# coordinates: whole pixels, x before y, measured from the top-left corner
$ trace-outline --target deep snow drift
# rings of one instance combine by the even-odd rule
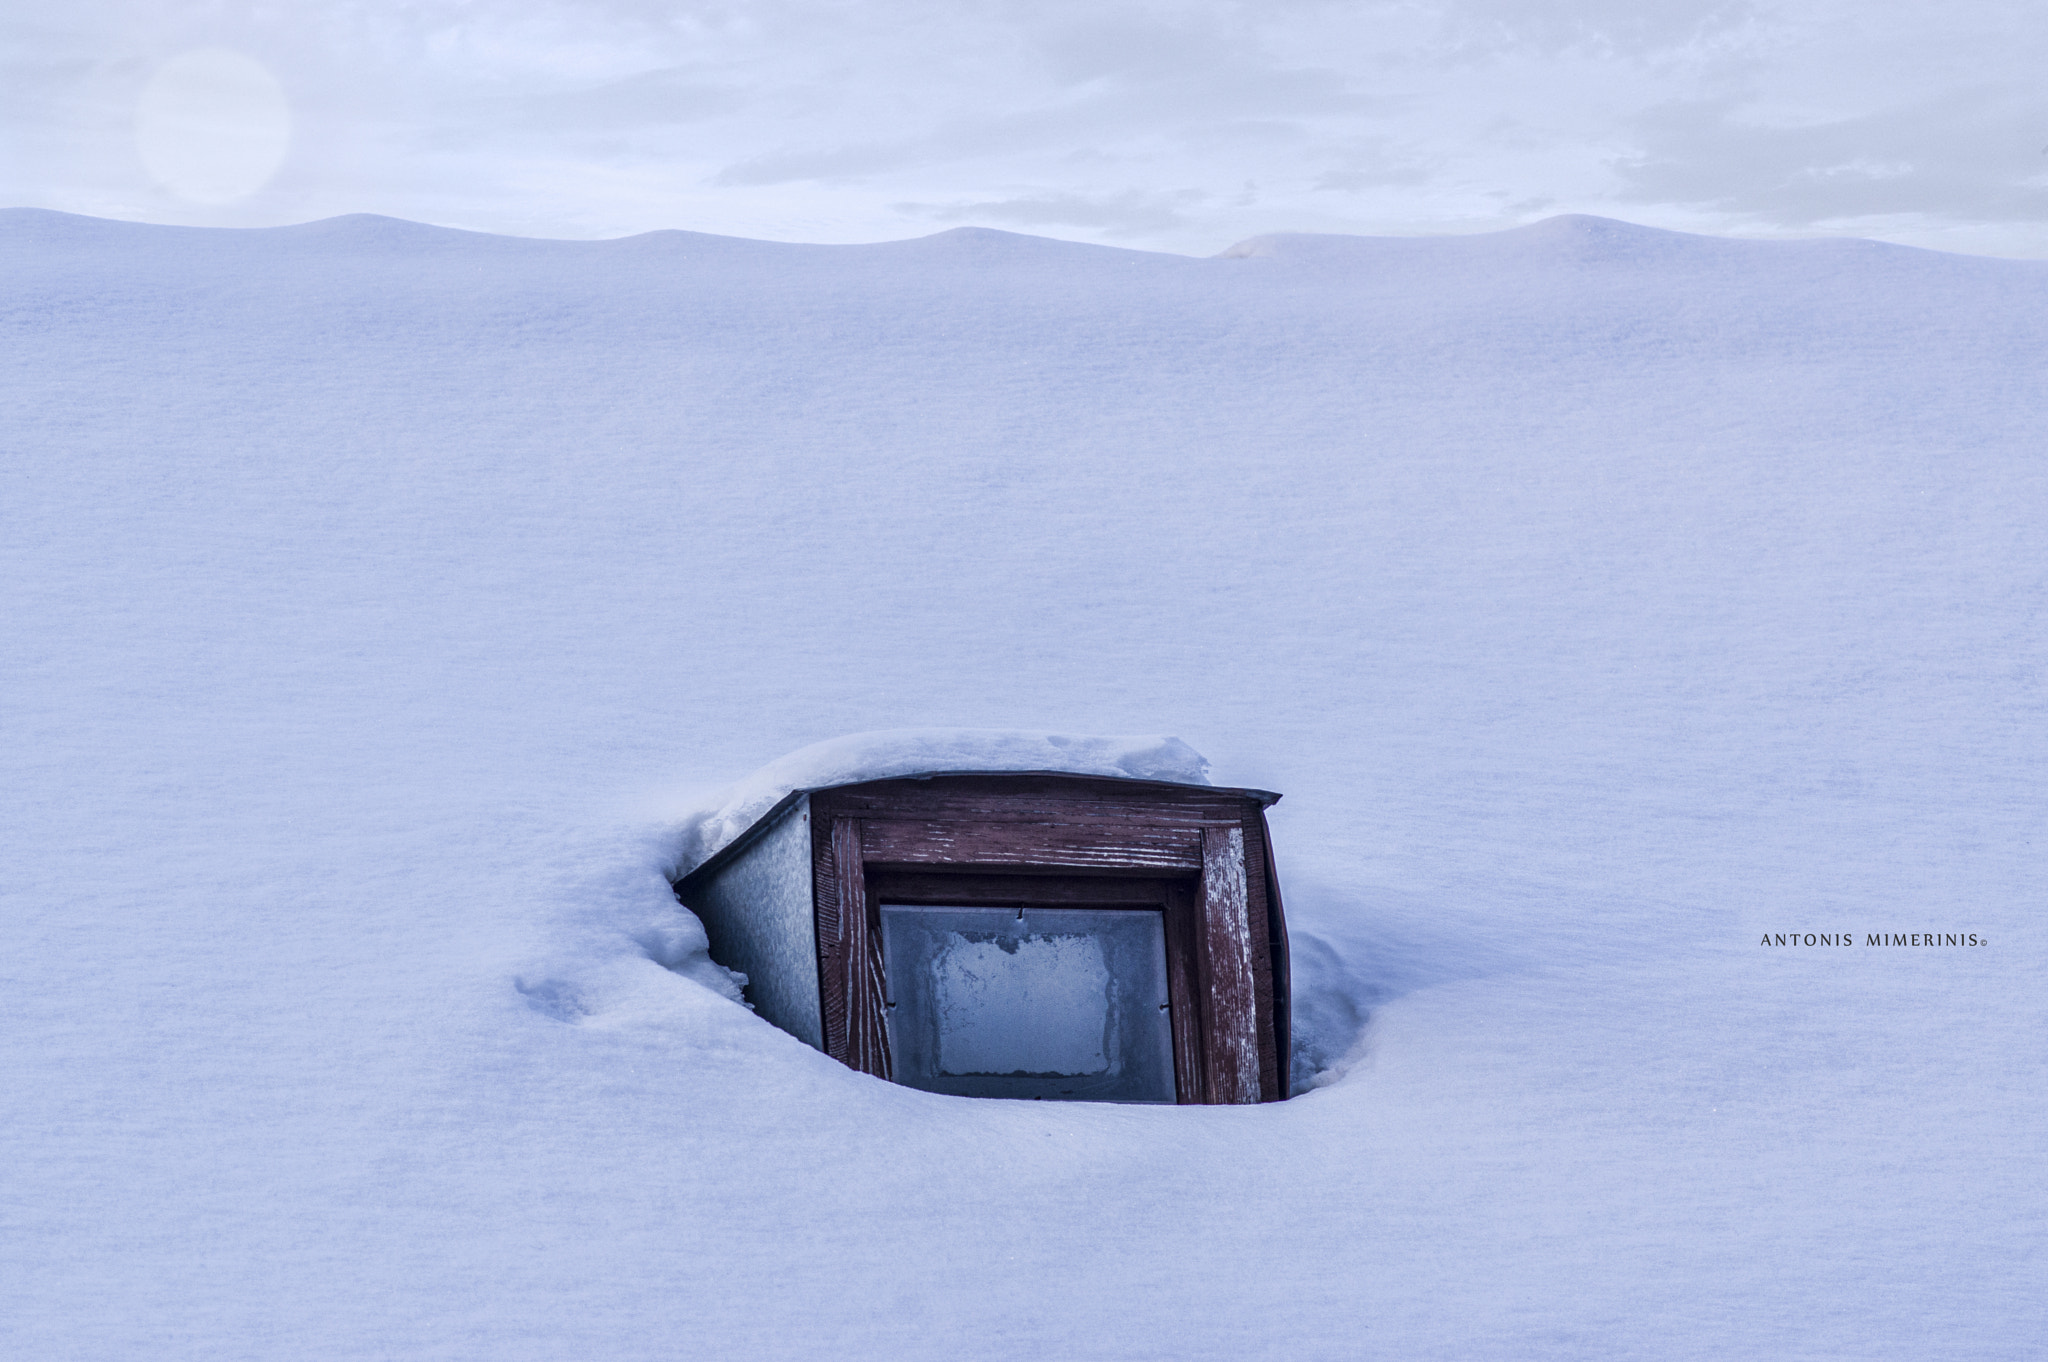
[[[1732,243],[1575,218],[1464,240],[1268,238],[1203,261],[965,230],[888,246],[800,247],[668,233],[603,244],[512,241],[361,217],[264,232],[152,228],[19,211],[0,214],[0,598],[6,853],[0,872],[0,1342],[13,1357],[62,1358],[2016,1357],[2047,1335],[2042,888],[2048,556],[2048,268],[1849,242]],[[1182,735],[1226,783],[1285,792],[1271,819],[1295,937],[1303,1097],[1258,1109],[1163,1109],[947,1100],[841,1069],[739,1007],[664,883],[688,810],[777,755],[841,733],[928,726]],[[1976,933],[1978,947],[1867,947],[1869,933]],[[1853,945],[1760,946],[1794,931]]]
[[[779,757],[679,818],[678,848],[669,873],[678,879],[724,848],[792,791],[898,777],[968,771],[1055,772],[1206,785],[1209,763],[1182,740],[1166,736],[1114,737],[961,728],[886,730],[827,739]]]

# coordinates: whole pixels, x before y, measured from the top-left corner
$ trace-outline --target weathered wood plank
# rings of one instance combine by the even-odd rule
[[[1197,885],[1185,882],[1173,884],[1165,916],[1169,1003],[1175,1059],[1177,1101],[1181,1104],[1202,1104],[1210,1100],[1203,1057],[1206,1010],[1202,1003],[1199,987],[1200,924],[1198,918]]]
[[[1110,870],[1199,871],[1203,863],[1199,830],[1131,825],[1112,827],[1092,825],[1008,822],[982,823],[862,819],[860,852],[869,863],[1011,866]]]
[[[1090,875],[993,874],[961,869],[880,869],[871,869],[868,876],[870,897],[878,904],[1047,907],[1164,908],[1174,889],[1191,887],[1193,880]]]
[[[880,942],[870,917],[859,820],[835,817],[832,824],[832,850],[836,874],[840,942],[839,963],[844,983],[844,1032],[846,1052],[842,1060],[854,1069],[885,1079],[892,1076],[883,1015],[885,997]]]
[[[1242,826],[1204,831],[1201,915],[1209,1022],[1205,1059],[1208,1102],[1221,1104],[1258,1103],[1261,1096],[1257,1013]]]
[[[834,803],[831,812],[849,816],[982,823],[1006,822],[1083,824],[1107,827],[1136,825],[1197,829],[1239,824],[1243,805],[1209,805],[1194,807],[1164,804],[1123,803],[1108,805],[1099,803],[1040,801],[1003,802],[992,799],[926,800],[910,806],[890,806],[867,800]]]

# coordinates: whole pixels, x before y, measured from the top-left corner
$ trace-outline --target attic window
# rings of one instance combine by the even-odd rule
[[[748,975],[748,998],[760,1015],[860,1071],[925,1090],[962,1096],[1170,1103],[1247,1103],[1284,1097],[1288,1036],[1287,943],[1263,812],[1278,796],[1192,784],[1047,773],[947,773],[796,791],[677,884],[677,893],[705,924],[714,959]]]

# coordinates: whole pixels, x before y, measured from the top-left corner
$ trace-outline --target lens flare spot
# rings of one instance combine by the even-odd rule
[[[136,141],[141,160],[151,177],[181,198],[200,203],[225,203],[255,192],[271,180],[284,159],[291,137],[290,109],[279,83],[261,63],[243,54],[223,49],[203,49],[184,53],[161,66],[141,92],[136,109]]]

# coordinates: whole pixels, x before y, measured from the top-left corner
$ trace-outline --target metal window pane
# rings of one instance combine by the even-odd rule
[[[887,1025],[896,1081],[929,1091],[972,1096],[1172,1103],[1175,1093],[1162,912],[1158,910],[925,907],[883,904],[880,909],[889,999]]]

